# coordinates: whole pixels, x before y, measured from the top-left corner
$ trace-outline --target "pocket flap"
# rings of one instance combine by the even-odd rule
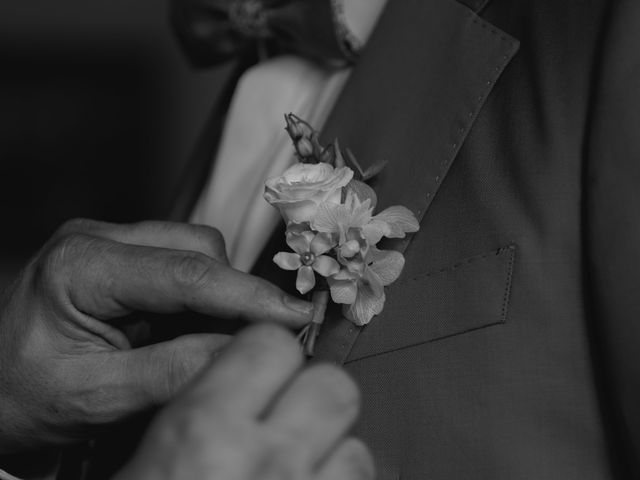
[[[472,257],[443,268],[426,272],[398,282],[387,288],[387,299],[384,311],[362,330],[348,357],[347,362],[444,338],[496,324],[505,323],[507,316],[516,246],[510,245],[492,252]]]

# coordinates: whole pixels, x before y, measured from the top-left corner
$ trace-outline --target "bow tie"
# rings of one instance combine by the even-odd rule
[[[191,59],[198,66],[212,65],[235,56],[241,56],[257,52],[299,54],[329,65],[345,65],[355,60],[357,43],[340,19],[336,0],[172,0],[172,9],[174,23],[181,41]]]

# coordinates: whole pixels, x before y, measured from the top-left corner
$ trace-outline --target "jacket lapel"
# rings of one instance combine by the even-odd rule
[[[484,103],[502,72],[518,49],[518,42],[486,22],[474,12],[486,6],[487,0],[464,0],[464,4],[451,0],[405,0],[389,2],[368,44],[326,125],[323,135],[325,139],[339,138],[341,145],[350,148],[364,167],[380,159],[388,160],[389,164],[376,180],[374,186],[378,195],[378,210],[397,204],[407,206],[422,220]],[[361,330],[340,316],[338,308],[328,314],[315,353],[318,359],[341,363],[345,361]],[[407,239],[388,243],[385,247],[403,251],[411,241]]]

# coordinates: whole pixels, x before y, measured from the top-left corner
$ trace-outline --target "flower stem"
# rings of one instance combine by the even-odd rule
[[[306,326],[301,329],[296,338],[298,342],[302,345],[304,345],[308,336],[308,333],[310,328],[310,324],[307,324]]]
[[[312,298],[312,302],[314,306],[314,313],[313,318],[308,327],[308,331],[304,340],[303,349],[305,354],[310,357],[314,356],[315,342],[325,318],[325,315],[329,297],[329,292],[326,290],[318,290],[313,292]]]

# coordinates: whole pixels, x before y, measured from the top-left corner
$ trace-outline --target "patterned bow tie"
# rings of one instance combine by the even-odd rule
[[[327,64],[344,65],[354,61],[358,47],[357,42],[351,35],[341,19],[339,10],[340,2],[335,0],[172,0],[173,20],[180,39],[193,62],[198,65],[211,65],[239,55],[262,51],[272,54],[279,52],[288,52],[303,55]]]

